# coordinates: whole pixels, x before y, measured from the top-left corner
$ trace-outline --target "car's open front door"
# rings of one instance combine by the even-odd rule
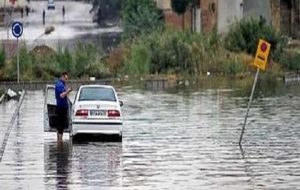
[[[44,132],[56,132],[56,130],[58,123],[56,112],[56,107],[55,90],[55,86],[53,85],[47,85],[45,90],[44,109]],[[70,110],[72,109],[70,100],[69,103],[69,119],[70,121]],[[69,132],[71,122],[69,121],[69,125],[67,129],[65,129],[65,132]]]

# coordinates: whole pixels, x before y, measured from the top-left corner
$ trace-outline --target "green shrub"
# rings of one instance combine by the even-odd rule
[[[155,30],[162,27],[163,26],[162,15],[161,11],[157,8],[156,3],[152,0],[123,0],[123,21],[124,37],[128,39],[129,38],[134,38],[144,33],[150,33]]]
[[[95,45],[89,44],[78,43],[73,53],[74,59],[74,64],[72,73],[74,76],[79,78],[84,75],[88,74],[87,71],[88,69],[91,65],[96,60],[97,56],[100,56],[101,52]]]
[[[104,78],[108,78],[112,77],[112,75],[109,69],[109,67],[107,67],[101,55],[99,54],[96,55],[92,58],[94,59],[89,60],[89,64],[85,67],[85,72],[83,73],[89,77],[91,77],[92,76],[97,78],[98,79]]]
[[[125,55],[124,48],[126,47],[119,47],[121,48],[117,48],[111,51],[109,55],[105,60],[110,72],[115,76],[117,76],[117,75],[121,69],[124,65],[124,53]]]
[[[19,51],[19,62],[20,76],[20,80],[30,80],[34,78],[33,74],[32,76],[33,62],[33,58],[32,54],[29,53],[26,47],[27,46],[22,46]],[[10,72],[10,76],[6,76],[10,79],[17,79],[17,56],[14,56],[12,60],[11,64],[8,68],[8,69]]]
[[[225,37],[225,46],[228,50],[232,51],[239,52],[243,51],[249,54],[254,55],[256,51],[258,42],[259,39],[263,39],[271,43],[271,53],[272,57],[277,57],[281,53],[283,40],[282,42],[280,36],[273,27],[266,25],[265,22],[253,19],[248,20],[243,20],[233,25]]]
[[[238,75],[237,74],[245,72],[247,69],[247,68],[245,63],[241,63],[241,62],[235,59],[230,59],[226,60],[222,66],[224,67],[222,67],[224,74],[232,76]]]
[[[74,68],[73,67],[73,59],[71,54],[68,49],[67,47],[64,51],[61,49],[59,49],[56,55],[56,59],[58,68],[60,71],[66,71],[70,73],[72,72]]]
[[[111,76],[108,69],[102,60],[102,51],[94,45],[78,43],[74,51],[70,52],[67,48],[65,49],[60,49],[56,52],[50,48],[45,46],[38,46],[33,50],[29,52],[25,46],[20,49],[20,74],[21,80],[35,80],[39,79],[44,80],[52,80],[57,77],[63,71],[69,72],[73,79],[88,76],[94,76],[98,78],[108,77]],[[4,80],[16,80],[17,76],[17,57],[15,56],[5,64],[4,68],[0,69],[0,77]]]
[[[239,57],[230,56],[230,53],[224,48],[219,35],[215,32],[207,35],[185,31],[179,31],[165,30],[163,31],[156,31],[147,35],[143,35],[137,40],[133,42],[130,48],[130,55],[126,57],[125,73],[145,74],[149,73],[154,74],[180,74],[188,76],[189,75],[201,75],[209,71],[210,72],[216,74],[224,74],[235,75],[241,72],[245,72],[247,70],[246,66]]]
[[[292,71],[296,71],[299,72],[300,70],[300,53],[284,53],[280,58],[280,60],[279,61],[282,66],[288,70]]]
[[[149,74],[150,56],[147,47],[142,44],[135,44],[131,47],[131,51],[130,58],[125,60],[125,65],[124,72],[130,75],[135,77],[138,76]]]

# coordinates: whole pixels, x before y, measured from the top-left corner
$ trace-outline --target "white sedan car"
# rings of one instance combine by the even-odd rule
[[[82,85],[79,89],[75,97],[74,103],[72,109],[72,123],[70,131],[70,137],[74,136],[78,134],[97,134],[118,135],[122,139],[122,134],[123,120],[121,108],[123,102],[118,100],[117,94],[115,90],[112,86],[104,85]]]
[[[55,10],[55,5],[54,0],[48,0],[48,2],[47,9],[50,10]]]

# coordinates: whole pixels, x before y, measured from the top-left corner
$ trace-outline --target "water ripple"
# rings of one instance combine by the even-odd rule
[[[66,135],[63,144],[57,144],[55,134],[43,133],[43,93],[39,91],[29,93],[24,102],[18,123],[13,128],[3,160],[0,164],[0,177],[1,189],[126,189],[239,189],[299,189],[300,169],[300,130],[299,126],[300,106],[299,96],[286,95],[255,99],[249,117],[244,137],[242,150],[238,145],[238,141],[247,105],[247,98],[231,96],[230,91],[210,90],[204,90],[187,94],[171,94],[160,92],[140,91],[123,88],[120,97],[124,102],[124,111],[125,121],[123,142],[85,142],[78,144],[71,143]]]

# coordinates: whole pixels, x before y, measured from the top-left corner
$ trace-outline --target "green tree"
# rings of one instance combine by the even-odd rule
[[[133,38],[140,35],[144,33],[149,33],[153,31],[162,27],[163,25],[162,18],[162,14],[157,7],[154,1],[152,0],[123,0],[123,22],[124,34],[125,38]]]
[[[171,0],[171,6],[173,11],[177,13],[177,14],[182,16],[182,29],[184,29],[185,22],[185,18],[184,15],[188,7],[192,2],[192,0]]]

